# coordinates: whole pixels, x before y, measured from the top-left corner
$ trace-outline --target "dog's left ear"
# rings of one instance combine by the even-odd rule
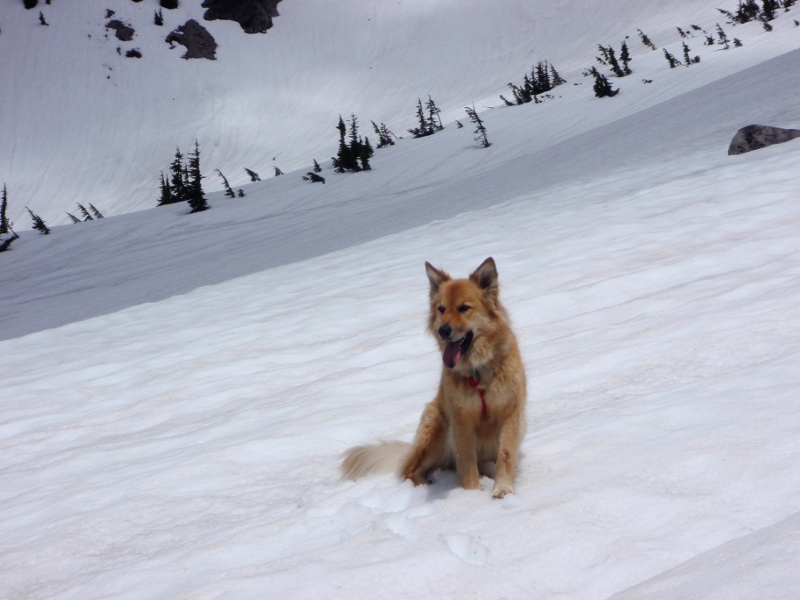
[[[470,276],[470,279],[483,289],[486,295],[495,298],[498,296],[499,289],[498,282],[498,275],[495,262],[492,257],[488,257]]]

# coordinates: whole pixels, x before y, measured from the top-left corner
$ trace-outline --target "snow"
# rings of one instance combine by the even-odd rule
[[[568,84],[545,104],[500,108],[496,95],[541,57],[562,68],[556,56],[517,53],[518,41],[538,31],[544,48],[558,48],[552,25],[580,4],[567,3],[540,22],[530,4],[466,14],[452,2],[352,3],[352,12],[332,13],[320,2],[291,2],[264,38],[224,38],[249,61],[244,44],[300,43],[300,20],[329,17],[328,41],[365,13],[375,23],[435,23],[414,41],[447,51],[442,86],[455,119],[461,106],[483,96],[497,108],[482,112],[493,146],[481,150],[465,126],[377,151],[369,173],[327,176],[325,186],[301,181],[302,170],[244,187],[244,200],[209,194],[212,210],[191,216],[183,205],[144,210],[88,223],[55,227],[50,237],[23,230],[0,266],[0,598],[552,598],[575,599],[794,598],[800,569],[800,413],[796,408],[800,379],[800,273],[797,141],[730,158],[726,146],[737,128],[755,122],[797,128],[798,34],[789,12],[767,34],[756,24],[729,29],[746,45],[726,52],[691,43],[702,63],[670,72],[662,55],[637,48],[636,27],[679,52],[674,24],[697,22],[710,29],[720,16],[700,2],[663,2],[658,11],[623,2],[611,17],[595,9],[579,11],[562,55]],[[350,446],[380,439],[409,439],[436,386],[441,360],[424,330],[427,290],[424,260],[463,276],[491,254],[498,264],[504,300],[520,341],[529,381],[529,424],[514,496],[492,501],[488,478],[480,492],[462,490],[453,473],[440,473],[434,485],[417,488],[388,476],[343,483],[338,476],[339,455]],[[578,71],[592,62],[596,43],[631,34],[635,75],[615,82],[623,92],[613,99],[596,100]],[[521,24],[507,39],[494,37],[481,69],[495,79],[456,81],[476,52],[474,30],[505,31],[515,18]],[[406,110],[438,80],[431,74],[415,86],[400,80],[379,106]],[[99,120],[128,136],[137,122],[97,100]],[[351,99],[351,77],[343,77],[306,108],[311,113],[337,97]],[[309,24],[315,45],[301,53],[287,95],[327,39]],[[406,76],[405,64],[366,33],[362,43]],[[92,171],[102,162],[78,143],[70,159]],[[151,169],[138,153],[128,167],[141,186]],[[220,132],[220,144],[241,160],[235,136]],[[194,128],[175,125],[162,164],[183,127],[188,142]],[[451,46],[442,43],[443,23],[455,17],[453,32]],[[51,133],[53,145],[72,147],[72,134]],[[299,147],[313,143],[304,123],[296,133]],[[34,148],[16,137],[19,151],[14,166]],[[87,183],[63,180],[63,197]],[[228,81],[215,65],[210,90]],[[218,128],[191,113],[185,123]],[[0,41],[17,34],[4,23]],[[280,68],[294,73],[286,53]],[[400,28],[391,50],[410,30]]]

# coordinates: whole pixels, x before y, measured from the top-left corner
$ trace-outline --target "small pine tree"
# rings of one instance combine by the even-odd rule
[[[95,219],[103,219],[104,215],[95,207],[90,203],[89,202],[89,207]]]
[[[313,161],[313,171],[314,173],[318,173],[322,171],[322,169],[318,162],[317,162],[315,158]]]
[[[725,32],[718,22],[716,25],[717,30],[718,44],[723,45],[725,50],[729,49],[729,40]]]
[[[417,128],[407,130],[416,138],[424,137],[434,133],[434,131],[427,120],[421,100],[418,97],[418,102],[416,114],[417,118],[419,124]]]
[[[475,141],[480,143],[481,147],[488,148],[491,144],[488,140],[486,128],[485,127],[473,104],[473,107],[465,107],[465,110],[472,123],[476,125],[476,128],[474,132],[476,134]]]
[[[169,181],[165,178],[163,170],[161,173],[160,192],[159,202],[158,200],[157,206],[161,206],[173,203],[174,201],[172,192],[170,186]]]
[[[276,166],[274,166],[274,175],[275,177],[280,176],[284,174],[280,168]]]
[[[621,48],[620,56],[620,60],[622,64],[622,69],[625,75],[629,75],[632,74],[632,70],[630,69],[629,64],[632,59],[630,55],[628,47],[626,41],[623,40]]]
[[[261,181],[260,176],[254,171],[248,168],[244,168],[247,174],[251,178],[251,182],[254,182]]]
[[[592,67],[588,72],[594,77],[595,81],[593,87],[596,98],[612,97],[618,94],[619,90],[614,90],[606,77],[599,72],[596,68]]]
[[[688,67],[695,63],[695,62],[699,62],[699,56],[694,59],[690,56],[690,49],[684,41],[682,45],[683,49],[684,65]]]
[[[173,161],[170,166],[171,175],[168,184],[171,191],[171,202],[181,202],[187,200],[186,182],[185,169],[183,161],[183,156],[178,146]]]
[[[8,200],[6,184],[4,182],[2,193],[2,197],[0,200],[0,234],[7,234],[10,229],[10,225],[9,221],[7,217],[7,208]]]
[[[429,98],[426,103],[426,107],[428,111],[428,120],[430,129],[434,131],[440,131],[444,129],[444,126],[441,119],[441,110],[436,106],[435,102],[429,94]]]
[[[397,136],[390,131],[387,126],[383,123],[379,126],[372,120],[373,129],[378,137],[378,143],[377,148],[382,148],[396,144],[392,138]]]
[[[67,215],[70,219],[73,224],[80,223],[81,223],[81,220],[79,219],[74,215],[68,212],[66,212]]]
[[[231,187],[227,179],[221,171],[220,169],[216,169],[216,171],[223,180],[223,184],[225,188],[225,195],[228,197],[233,198],[235,197],[235,193]]]
[[[237,196],[241,198],[246,196],[243,190],[241,189],[239,189],[237,193]]]
[[[50,230],[42,218],[37,215],[26,206],[26,209],[29,213],[32,219],[33,224],[32,225],[33,229],[38,231],[44,235],[50,234]]]
[[[665,48],[664,51],[664,55],[669,64],[670,68],[674,68],[683,64],[677,59]]]
[[[89,212],[84,206],[79,203],[78,202],[78,207],[80,211],[83,216],[83,220],[84,222],[94,220],[92,216]]]
[[[186,191],[186,199],[191,209],[191,213],[201,212],[207,210],[209,206],[205,197],[201,181],[203,177],[201,173],[199,144],[196,140],[194,152],[190,155],[186,171],[188,176],[188,185]]]
[[[42,12],[40,10],[39,17],[39,21],[42,26],[47,26],[49,25],[46,21],[44,16]]]
[[[743,44],[742,43],[738,38],[734,38],[733,41],[734,48],[735,47],[742,47]]]
[[[658,49],[657,48],[646,34],[640,29],[637,29],[638,33],[641,40],[644,45],[654,51]]]
[[[163,13],[161,9],[157,10],[159,11],[155,11],[154,16],[154,21],[155,25],[159,26],[163,26],[164,22],[163,15]]]
[[[549,67],[550,69],[550,77],[551,83],[553,88],[563,84],[567,83],[556,70],[554,66],[551,63]]]

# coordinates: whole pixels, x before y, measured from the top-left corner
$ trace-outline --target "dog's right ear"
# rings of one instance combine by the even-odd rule
[[[428,262],[425,262],[426,273],[430,283],[430,295],[432,299],[438,292],[440,286],[444,281],[450,280],[450,276],[445,272],[437,269]]]

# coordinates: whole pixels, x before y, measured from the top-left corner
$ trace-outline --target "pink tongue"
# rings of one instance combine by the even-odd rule
[[[461,357],[461,346],[460,342],[448,342],[443,354],[443,363],[449,368],[453,368]]]

